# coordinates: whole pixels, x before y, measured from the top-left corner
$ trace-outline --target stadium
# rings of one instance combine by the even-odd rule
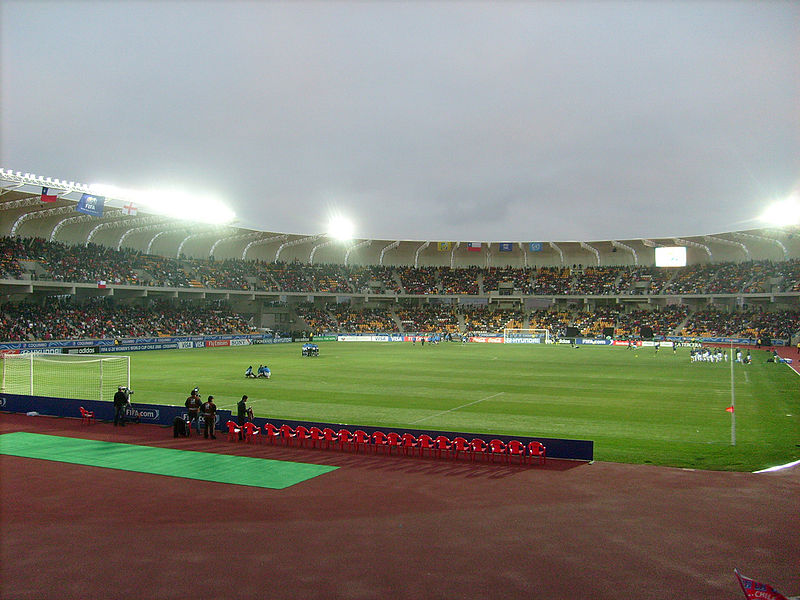
[[[736,537],[757,530],[766,542],[758,565],[776,576],[798,552],[792,495],[797,485],[797,467],[766,474],[731,473],[767,469],[799,459],[795,362],[800,320],[800,252],[793,228],[738,231],[698,237],[577,242],[477,243],[416,240],[348,240],[204,225],[131,210],[131,203],[105,197],[101,215],[77,214],[76,208],[89,187],[3,169],[1,178],[4,393],[3,431],[257,459],[307,464],[335,470],[301,483],[280,483],[302,491],[281,496],[246,481],[233,493],[219,476],[198,475],[190,496],[220,512],[205,521],[222,546],[267,534],[276,548],[263,551],[290,587],[311,589],[290,571],[297,560],[316,560],[326,580],[342,586],[336,597],[371,597],[380,589],[423,594],[430,581],[407,570],[425,570],[415,549],[424,543],[434,549],[433,577],[457,594],[491,598],[496,587],[513,596],[535,589],[552,598],[573,575],[559,543],[541,528],[555,520],[571,555],[593,565],[572,584],[577,597],[609,597],[611,587],[632,586],[631,597],[658,597],[673,565],[633,574],[635,561],[652,561],[669,535],[669,553],[690,556],[697,571],[715,572],[721,556],[740,563]],[[43,456],[5,441],[3,454],[4,504],[4,539],[14,539],[31,528],[20,510],[41,512],[42,485],[56,493],[63,511],[47,511],[34,527],[47,542],[33,564],[75,536],[99,553],[96,528],[120,530],[130,517],[148,533],[124,541],[136,554],[137,570],[159,563],[150,594],[165,598],[166,576],[177,577],[175,560],[140,545],[158,537],[152,515],[165,514],[178,538],[204,536],[192,516],[179,516],[184,484],[120,462],[96,474],[81,463],[37,461],[32,472],[24,463]],[[215,396],[220,408],[232,410],[245,388],[257,423],[383,429],[426,434],[543,441],[548,448],[547,462],[478,457],[424,449],[355,452],[329,439],[325,448],[290,439],[248,444],[172,438],[169,417],[194,385]],[[623,521],[634,527],[638,548],[631,558],[619,546],[605,558],[597,554],[600,514],[615,528]],[[80,491],[93,488],[111,505],[146,495],[146,513],[114,518],[80,498]],[[119,381],[136,390],[124,436],[111,429],[111,396]],[[533,543],[537,558],[562,574],[554,582],[542,574],[514,582],[518,552]],[[93,375],[60,361],[124,355],[129,366],[106,366],[105,392]],[[7,568],[3,580],[15,582],[12,597],[46,597],[46,583],[25,583]],[[693,365],[687,359],[695,347],[722,348],[722,365]],[[243,386],[244,367],[266,359],[276,377]],[[273,519],[299,501],[311,513],[280,526]],[[660,248],[683,254],[684,266],[656,266]],[[91,428],[78,419],[77,404],[91,408],[101,423]],[[569,438],[592,440],[588,455],[570,455]],[[240,584],[235,593],[219,583],[217,595],[256,595],[259,588]],[[86,586],[69,560],[57,578]],[[404,551],[382,558],[380,548],[399,535]],[[14,362],[24,364],[22,389],[13,389]],[[300,346],[317,346],[319,358],[300,358]],[[735,348],[755,357],[752,364],[737,362]],[[484,562],[472,577],[461,560]],[[30,426],[24,412],[75,418],[40,417]],[[56,398],[37,404],[13,402],[42,396]],[[724,534],[713,526],[719,517],[731,523]],[[462,559],[446,558],[452,545],[461,547]],[[540,378],[514,382],[532,367]],[[591,393],[601,380],[610,398]],[[25,356],[45,361],[42,375]],[[127,577],[105,572],[104,578],[122,584]],[[426,395],[417,388],[454,388]],[[247,552],[224,550],[245,563]],[[230,521],[228,510],[249,515]],[[483,526],[494,532],[483,546]],[[626,582],[605,579],[615,570]],[[268,515],[252,509],[268,502]],[[758,501],[741,503],[742,493]]]
[[[800,498],[800,180],[798,3],[506,2],[20,2],[0,4],[0,599],[381,598],[692,599],[799,600]]]

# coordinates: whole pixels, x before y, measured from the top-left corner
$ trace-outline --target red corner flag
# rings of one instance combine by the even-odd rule
[[[49,189],[46,187],[42,187],[41,198],[41,202],[56,202],[59,196],[49,194]]]
[[[734,406],[730,406],[725,409],[725,410],[730,413],[733,413],[734,411]]]
[[[757,582],[740,574],[737,569],[733,570],[741,586],[746,598],[749,600],[757,599],[766,600],[789,600],[769,585]]]

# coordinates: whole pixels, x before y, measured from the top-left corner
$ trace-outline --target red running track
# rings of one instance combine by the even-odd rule
[[[800,593],[797,562],[800,557],[800,469],[764,474],[709,472],[607,463],[590,464],[549,461],[546,468],[351,453],[226,442],[224,435],[215,440],[172,438],[171,429],[143,425],[114,428],[108,423],[82,427],[79,420],[0,414],[0,432],[25,431],[112,441],[337,465],[340,469],[284,490],[268,490],[5,456],[0,456],[0,597],[6,599],[113,598],[117,599],[254,598],[412,598],[659,599],[738,599],[742,595],[733,574],[734,567],[789,594]]]

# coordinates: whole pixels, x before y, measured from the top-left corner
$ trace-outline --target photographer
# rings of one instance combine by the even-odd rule
[[[125,426],[125,410],[130,403],[129,398],[129,392],[127,388],[123,386],[119,386],[117,391],[114,396],[113,401],[115,411],[114,416],[114,426]]]

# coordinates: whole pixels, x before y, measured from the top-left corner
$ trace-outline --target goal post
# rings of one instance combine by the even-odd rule
[[[519,328],[504,328],[503,333],[504,343],[539,343],[543,344],[550,343],[550,338],[549,331],[545,329]]]
[[[3,393],[89,400],[111,401],[119,386],[130,388],[130,357],[120,355],[105,357],[74,355],[46,354],[33,352],[21,354],[0,354],[2,365],[2,381],[0,389]]]

